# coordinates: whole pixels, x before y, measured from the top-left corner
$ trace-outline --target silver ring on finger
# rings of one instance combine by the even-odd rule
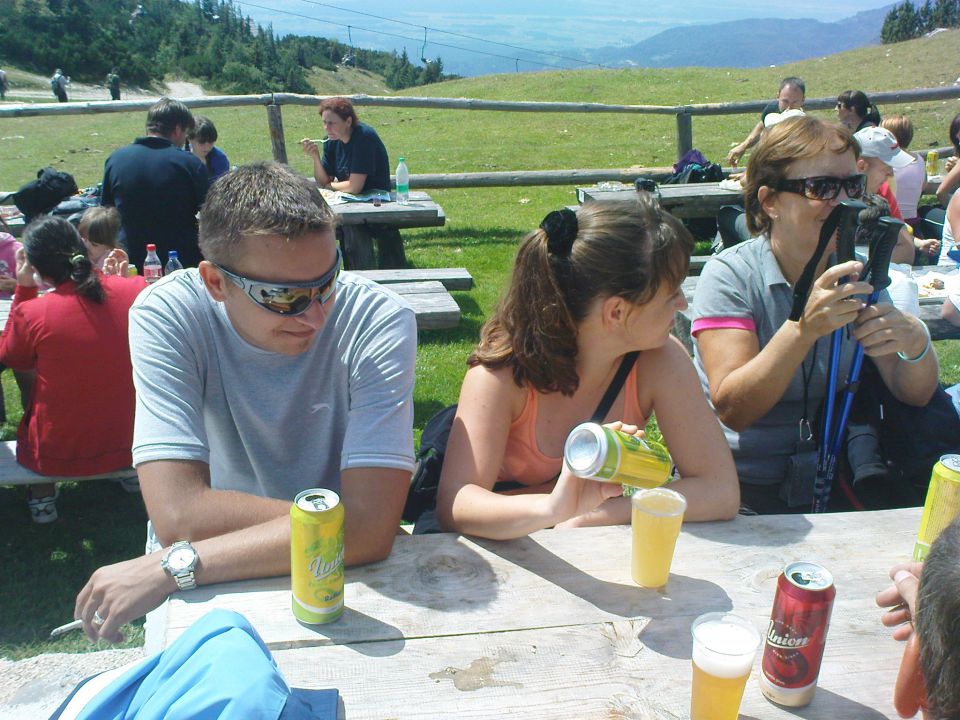
[[[106,620],[100,615],[99,610],[95,610],[92,620],[92,623],[96,626],[102,626]]]

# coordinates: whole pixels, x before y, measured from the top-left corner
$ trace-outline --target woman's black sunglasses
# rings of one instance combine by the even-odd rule
[[[774,188],[779,191],[788,192],[799,194],[809,199],[820,200],[832,200],[837,198],[842,188],[850,199],[860,199],[866,192],[866,174],[857,174],[846,177],[820,176],[792,179],[785,179],[778,182]]]

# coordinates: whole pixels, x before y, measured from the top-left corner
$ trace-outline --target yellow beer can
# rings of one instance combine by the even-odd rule
[[[960,455],[956,454],[943,455],[934,466],[926,497],[918,535],[913,554],[913,559],[918,562],[922,562],[928,554],[930,547],[945,527],[947,527],[960,512]]]
[[[933,176],[938,175],[938,167],[939,155],[937,150],[929,150],[926,159],[926,172],[928,176]]]
[[[640,438],[608,428],[596,423],[588,422],[576,426],[569,435],[564,445],[564,459],[571,471],[579,477],[645,488],[653,488],[664,484],[672,475],[673,463],[667,448],[661,444],[645,438]]]
[[[316,488],[303,491],[297,495],[291,508],[291,564],[292,610],[295,617],[305,624],[320,624],[332,622],[342,616],[344,587],[344,508],[337,493],[327,489]]]

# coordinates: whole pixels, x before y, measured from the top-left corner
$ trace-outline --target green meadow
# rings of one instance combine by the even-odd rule
[[[960,54],[960,30],[902,44],[873,47],[790,65],[759,69],[588,70],[498,75],[453,81],[409,90],[402,94],[441,97],[669,105],[754,100],[774,97],[781,77],[796,74],[806,79],[809,97],[832,97],[849,88],[873,91],[936,87],[956,81],[955,66],[945,61]],[[404,154],[412,173],[664,166],[675,161],[675,123],[671,116],[433,110],[359,107],[360,118],[375,127],[395,159]],[[139,495],[127,495],[114,482],[65,483],[58,506],[61,520],[52,526],[34,526],[28,517],[25,488],[0,488],[0,559],[6,569],[0,616],[0,657],[21,658],[44,652],[81,652],[92,648],[78,633],[53,642],[45,639],[51,628],[72,619],[74,596],[96,566],[142,554],[145,514]],[[416,267],[466,266],[477,281],[473,291],[454,293],[463,313],[459,328],[421,333],[418,343],[415,434],[435,411],[456,400],[468,355],[508,276],[518,242],[550,210],[576,203],[573,186],[440,190],[429,191],[446,211],[447,225],[441,228],[404,231],[409,262]],[[103,115],[0,119],[0,190],[15,190],[48,164],[73,174],[81,187],[98,183],[108,153],[143,132],[144,112]],[[235,164],[270,159],[270,144],[264,108],[232,108],[200,111],[213,119],[221,135],[218,144]],[[960,101],[880,106],[882,114],[908,113],[917,127],[912,150],[948,145],[947,129]],[[756,115],[694,117],[694,145],[716,162],[754,126]],[[314,108],[283,107],[285,135],[291,166],[309,175],[309,163],[295,142],[303,137],[319,137],[323,133]],[[960,342],[938,343],[944,382],[960,382]],[[20,415],[17,388],[4,377],[7,412],[5,439],[13,438]],[[375,82],[359,87],[317,73],[318,92],[374,92]],[[127,644],[142,643],[142,628],[131,627]]]

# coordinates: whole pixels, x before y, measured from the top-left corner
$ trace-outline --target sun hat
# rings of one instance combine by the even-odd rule
[[[785,120],[796,117],[801,117],[805,115],[804,110],[797,108],[788,109],[780,113],[770,113],[765,116],[763,121],[765,129],[771,127]]]
[[[869,127],[856,132],[854,136],[860,145],[862,157],[879,159],[892,168],[897,169],[905,167],[915,161],[915,157],[900,148],[896,139],[892,133],[885,128],[877,127]]]

